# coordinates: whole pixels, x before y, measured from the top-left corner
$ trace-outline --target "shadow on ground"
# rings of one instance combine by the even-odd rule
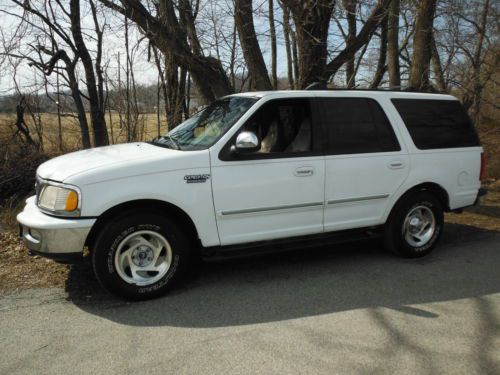
[[[494,218],[500,218],[500,206],[481,204],[480,206],[476,206],[468,208],[468,212],[470,212]]]
[[[464,225],[448,224],[440,244],[430,256],[415,260],[400,259],[384,252],[379,242],[361,242],[328,248],[311,249],[254,258],[202,264],[186,282],[163,298],[139,303],[128,303],[115,298],[102,290],[93,276],[90,268],[82,265],[71,269],[66,287],[68,299],[84,311],[125,325],[142,326],[216,327],[271,322],[370,307],[385,307],[425,318],[436,318],[436,314],[409,305],[481,296],[500,292],[500,233]]]

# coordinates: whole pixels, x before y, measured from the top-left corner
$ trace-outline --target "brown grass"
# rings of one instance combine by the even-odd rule
[[[59,148],[58,125],[57,115],[53,113],[41,113],[42,133],[42,138],[45,152],[49,154],[55,154],[77,150],[81,148],[81,134],[77,119],[73,117],[66,116],[61,118],[61,126],[63,138],[63,147],[62,152]],[[145,114],[140,114],[137,123],[137,141],[145,141],[153,139],[158,133],[158,125],[156,113],[147,113]],[[106,118],[110,140],[113,144],[127,142],[127,137],[126,128],[120,125],[120,119],[117,113],[113,113],[112,118],[112,128],[110,125],[110,119],[108,114]],[[7,142],[12,141],[12,135],[14,130],[15,118],[15,114],[0,114],[0,142]],[[39,140],[38,139],[32,120],[27,115],[26,120],[30,129],[30,133],[35,140]],[[160,134],[165,134],[167,130],[167,125],[163,116],[160,120]]]
[[[68,272],[68,267],[40,257],[31,257],[27,255],[27,250],[16,232],[10,231],[5,232],[0,232],[0,293],[11,292],[24,289],[56,286],[60,287],[64,286]]]
[[[13,230],[17,227],[16,215],[21,211],[24,206],[24,200],[21,200],[16,197],[13,197],[9,199],[0,206],[0,233],[1,231],[2,225],[7,228]]]

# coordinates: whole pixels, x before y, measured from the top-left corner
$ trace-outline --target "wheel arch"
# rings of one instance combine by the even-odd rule
[[[197,229],[194,223],[188,214],[184,210],[173,204],[165,201],[153,199],[138,199],[121,203],[108,209],[99,216],[90,231],[84,244],[91,250],[94,245],[97,238],[102,229],[111,221],[127,212],[135,211],[150,212],[159,214],[166,217],[175,218],[177,224],[178,224],[186,231],[189,239],[197,244],[200,243]]]
[[[409,196],[418,192],[428,192],[432,194],[439,200],[443,207],[444,211],[450,211],[449,195],[444,187],[437,183],[433,182],[423,182],[408,189],[395,201],[386,217],[387,220],[394,210],[398,203],[405,199]]]

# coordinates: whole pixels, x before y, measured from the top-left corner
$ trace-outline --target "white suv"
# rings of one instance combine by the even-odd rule
[[[381,91],[335,91],[291,91],[257,92],[229,96],[218,100],[177,127],[168,134],[149,143],[132,143],[80,151],[55,158],[41,165],[37,172],[37,195],[28,199],[24,211],[18,215],[22,236],[31,252],[65,262],[90,255],[96,276],[105,288],[121,296],[133,299],[148,298],[162,294],[185,272],[192,256],[229,256],[246,252],[266,251],[336,241],[351,236],[384,235],[387,248],[405,257],[423,256],[431,251],[443,230],[443,211],[455,211],[474,204],[483,193],[480,187],[484,165],[481,146],[474,128],[457,98],[446,95]]]

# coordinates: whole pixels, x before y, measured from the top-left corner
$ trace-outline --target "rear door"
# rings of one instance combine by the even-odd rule
[[[409,172],[409,158],[393,129],[386,114],[377,100],[371,98],[349,97],[322,97],[317,99],[318,111],[321,115],[321,127],[324,136],[325,168],[325,198],[324,227],[326,232],[381,224],[390,198],[404,182]]]

